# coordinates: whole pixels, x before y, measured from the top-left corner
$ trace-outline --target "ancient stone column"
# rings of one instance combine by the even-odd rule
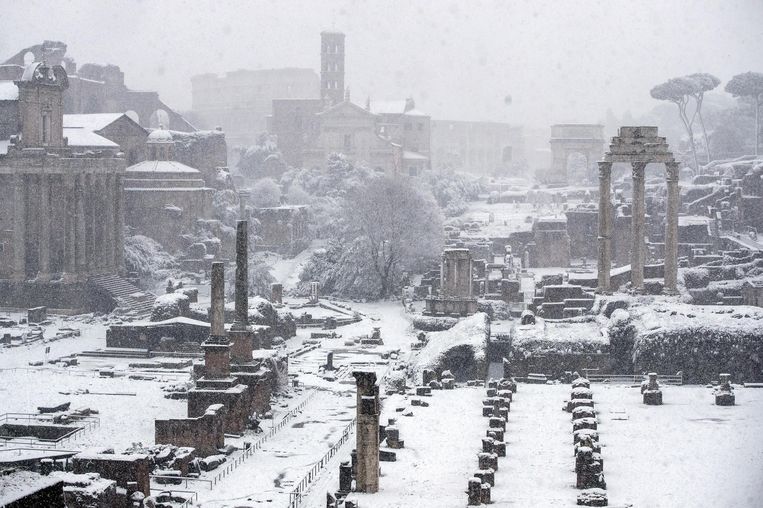
[[[86,178],[84,174],[80,174],[77,179],[75,194],[76,203],[75,208],[75,227],[76,249],[75,253],[78,276],[82,278],[86,276],[88,261],[87,263],[89,248],[86,232],[86,215],[85,200]]]
[[[252,353],[254,345],[254,333],[249,325],[248,316],[248,226],[247,220],[238,220],[237,224],[236,251],[235,306],[235,320],[231,327],[229,334],[231,346],[231,357],[234,363],[241,364],[251,362],[253,358]]]
[[[356,380],[357,396],[357,413],[356,436],[357,464],[356,490],[360,492],[375,493],[379,488],[379,411],[378,388],[376,384],[376,374],[372,372],[356,371],[352,373]]]
[[[115,270],[119,273],[124,272],[124,201],[123,180],[121,175],[115,176],[114,186],[115,198],[114,203],[115,207],[114,212],[115,220],[114,229],[115,233],[114,254],[114,264]]]
[[[667,294],[677,294],[677,267],[678,245],[678,215],[680,203],[680,199],[678,182],[679,166],[677,162],[674,161],[666,164],[667,188],[667,202],[664,257],[664,292]]]
[[[224,379],[230,377],[230,348],[224,326],[224,263],[220,262],[212,262],[211,283],[210,337],[202,345],[205,355],[204,379]]]
[[[115,232],[115,210],[114,201],[115,197],[114,190],[114,177],[110,175],[106,175],[103,177],[104,187],[103,195],[104,201],[103,220],[104,218],[102,246],[103,259],[101,265],[109,271],[113,271],[114,266]]]
[[[632,181],[633,187],[632,210],[632,230],[631,253],[631,282],[633,291],[638,292],[642,292],[644,288],[645,236],[645,205],[644,198],[645,190],[644,173],[647,162],[632,162]]]
[[[39,250],[39,265],[38,280],[47,282],[50,278],[50,222],[51,218],[50,197],[50,179],[49,175],[42,174],[40,186],[40,202],[39,215],[40,219],[39,242],[38,248]]]
[[[16,173],[14,181],[14,221],[13,226],[14,230],[13,237],[14,258],[13,273],[14,280],[21,281],[26,280],[26,188],[24,175],[20,173]]]
[[[225,283],[224,278],[224,262],[213,262],[211,272],[211,288],[210,337],[222,339],[224,341],[226,337],[224,325],[224,287]]]
[[[611,186],[611,171],[612,163],[603,161],[598,162],[599,170],[599,207],[598,218],[599,222],[598,241],[598,286],[597,291],[601,293],[610,293],[611,247],[612,223],[610,198]]]
[[[248,325],[248,221],[240,219],[237,223],[236,248],[235,309],[235,318],[232,328],[237,329],[246,329]]]
[[[76,229],[75,225],[76,217],[76,205],[75,180],[73,175],[68,174],[64,178],[65,194],[62,198],[64,203],[64,211],[65,215],[64,220],[65,225],[64,240],[64,279],[70,281],[75,278],[76,268]]]

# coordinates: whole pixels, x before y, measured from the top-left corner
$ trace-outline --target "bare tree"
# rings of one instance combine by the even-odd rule
[[[379,299],[389,296],[396,287],[403,270],[415,269],[421,261],[435,259],[442,247],[442,217],[434,199],[419,193],[411,182],[403,182],[385,177],[379,177],[372,180],[366,185],[350,193],[346,205],[347,236],[362,240],[365,253],[358,261],[366,264],[377,277]]]
[[[720,79],[711,74],[705,73],[697,73],[686,76],[695,82],[695,90],[693,94],[696,104],[696,114],[699,121],[703,136],[706,153],[706,161],[708,164],[711,160],[710,147],[706,130],[702,114],[702,106],[705,92],[715,89],[720,83]]]
[[[686,77],[678,77],[669,80],[652,88],[650,92],[651,96],[656,99],[669,101],[675,103],[679,110],[679,115],[688,135],[691,149],[694,161],[695,169],[699,170],[699,167],[693,131],[693,124],[697,111],[696,107],[690,118],[687,112],[687,107],[690,101],[694,96],[697,86],[693,79]]]
[[[735,97],[746,97],[751,98],[755,109],[755,156],[760,155],[760,114],[761,102],[763,102],[763,73],[748,72],[736,75],[725,85],[725,91],[732,94]]]

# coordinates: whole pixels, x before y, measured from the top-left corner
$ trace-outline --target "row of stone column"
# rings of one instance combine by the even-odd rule
[[[647,162],[640,161],[631,163],[633,188],[631,234],[631,284],[634,291],[638,292],[644,290],[644,268],[646,256],[645,231],[645,189],[644,176]],[[599,161],[599,188],[598,287],[599,292],[611,292],[610,269],[611,271],[613,223],[611,197],[611,176],[612,162]],[[664,258],[664,290],[666,294],[675,294],[677,281],[678,233],[678,214],[680,203],[678,180],[679,165],[676,161],[666,163],[667,201]]]
[[[38,281],[46,281],[51,279],[51,259],[54,235],[62,238],[63,258],[60,271],[64,280],[72,281],[82,279],[93,273],[113,273],[123,266],[123,218],[124,210],[121,175],[69,174],[19,174],[14,177],[14,251],[13,280],[24,281],[27,277],[27,240],[29,236],[37,236]],[[55,222],[63,222],[63,231],[56,235],[53,228]],[[30,190],[34,184],[39,186],[39,193],[32,194]]]
[[[604,462],[601,455],[601,447],[598,440],[598,422],[594,412],[593,393],[590,388],[590,381],[577,375],[572,381],[571,395],[566,408],[571,412],[573,440],[575,457],[576,487],[581,490],[577,500],[577,506],[608,506],[608,501],[603,470]]]
[[[507,364],[504,360],[504,378],[497,380],[490,380],[487,384],[486,394],[487,398],[483,399],[482,414],[489,419],[486,435],[482,440],[482,452],[478,453],[478,469],[468,481],[467,490],[467,505],[472,506],[491,503],[491,490],[495,483],[495,473],[498,468],[498,457],[506,457],[506,445],[505,438],[506,426],[513,396],[516,391],[516,384],[506,369]]]

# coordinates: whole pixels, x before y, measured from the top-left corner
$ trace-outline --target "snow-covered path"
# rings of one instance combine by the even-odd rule
[[[234,470],[211,490],[199,489],[199,506],[205,508],[217,508],[227,506],[262,504],[279,508],[287,506],[292,488],[341,436],[344,429],[353,418],[355,401],[354,389],[342,393],[320,392],[315,396],[301,415],[295,418],[282,430],[273,436],[254,456]],[[348,454],[352,447],[348,441],[346,450]],[[267,429],[269,422],[264,422],[263,427]]]
[[[496,485],[492,490],[492,500],[496,506],[513,506],[525,508],[561,506],[574,506],[576,498],[571,416],[562,410],[562,402],[569,397],[569,385],[546,385],[520,384],[512,402],[506,429],[507,457],[499,459],[499,468],[495,476]]]

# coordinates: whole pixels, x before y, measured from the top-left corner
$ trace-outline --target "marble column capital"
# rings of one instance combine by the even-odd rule
[[[644,177],[645,169],[648,163],[643,161],[631,161],[632,173],[632,178],[638,178],[643,179]]]
[[[679,176],[679,172],[680,164],[676,161],[672,161],[665,164],[666,168],[666,178],[668,182],[678,182]]]

